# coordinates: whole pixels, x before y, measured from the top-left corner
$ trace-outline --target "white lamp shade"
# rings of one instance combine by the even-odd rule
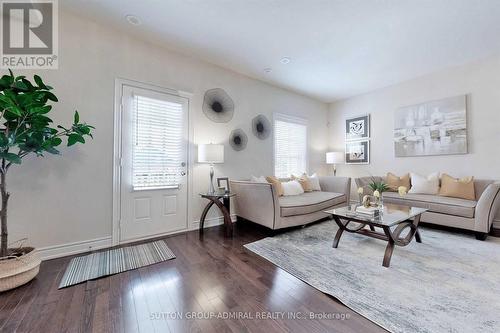
[[[337,164],[344,163],[344,153],[342,152],[327,152],[326,155],[326,163],[329,164]]]
[[[218,144],[198,144],[198,163],[209,163],[213,164],[218,163],[224,163],[224,145]]]

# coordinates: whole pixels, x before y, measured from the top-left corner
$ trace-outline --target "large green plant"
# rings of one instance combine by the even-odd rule
[[[67,138],[67,146],[71,146],[77,143],[85,143],[85,136],[92,136],[91,131],[94,127],[80,121],[78,112],[75,111],[73,123],[70,127],[52,126],[53,121],[48,117],[52,107],[49,103],[58,101],[57,97],[51,92],[53,88],[45,84],[39,76],[34,75],[34,83],[29,81],[25,76],[15,76],[9,69],[9,75],[3,75],[0,79],[0,175],[1,209],[0,213],[1,231],[0,258],[8,255],[7,207],[10,194],[7,190],[6,177],[8,171],[14,164],[21,164],[23,158],[31,154],[42,156],[46,153],[59,154],[57,147],[62,144],[63,138]]]

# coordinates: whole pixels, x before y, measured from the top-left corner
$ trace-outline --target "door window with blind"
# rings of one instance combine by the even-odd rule
[[[274,168],[275,176],[284,178],[293,175],[299,175],[307,171],[307,120],[280,114],[274,114]]]
[[[184,113],[182,104],[161,99],[157,99],[146,96],[134,95],[133,100],[134,115],[132,119],[133,123],[132,185],[134,190],[159,189],[179,186],[184,160],[183,154],[184,144],[183,131]]]

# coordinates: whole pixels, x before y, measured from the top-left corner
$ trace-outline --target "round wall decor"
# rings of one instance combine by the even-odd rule
[[[230,135],[229,142],[232,148],[236,151],[240,151],[246,148],[248,138],[245,132],[241,129],[236,129],[232,131]]]
[[[262,140],[268,138],[271,132],[271,124],[267,117],[261,114],[252,119],[252,131],[255,136]]]
[[[206,91],[204,97],[202,109],[205,115],[211,120],[218,123],[225,123],[229,122],[232,118],[234,113],[234,102],[230,97],[223,89],[219,88],[215,88]]]

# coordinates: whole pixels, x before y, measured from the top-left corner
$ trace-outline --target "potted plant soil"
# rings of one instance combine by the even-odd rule
[[[78,143],[85,143],[85,136],[92,136],[91,131],[94,127],[80,121],[78,111],[74,115],[73,124],[67,128],[60,125],[54,126],[49,114],[52,108],[51,104],[58,101],[56,96],[51,92],[53,88],[45,84],[39,76],[35,75],[32,82],[24,76],[15,76],[9,69],[9,75],[3,75],[0,79],[0,189],[1,205],[0,218],[1,224],[0,255],[0,292],[18,287],[32,280],[39,272],[40,260],[32,247],[9,248],[8,229],[8,206],[10,194],[7,190],[7,174],[11,168],[22,163],[23,158],[31,154],[42,156],[47,153],[52,154],[59,154],[57,147],[62,144],[64,138],[68,147]]]

